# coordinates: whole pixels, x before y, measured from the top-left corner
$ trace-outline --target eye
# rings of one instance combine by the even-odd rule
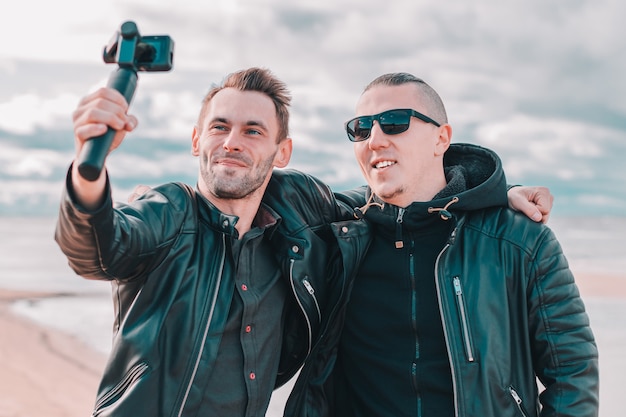
[[[262,133],[260,130],[252,128],[249,128],[245,130],[245,133],[248,135],[262,135]]]
[[[209,134],[219,135],[228,133],[230,130],[230,126],[222,122],[213,122],[215,123],[211,123],[208,127],[207,132]]]

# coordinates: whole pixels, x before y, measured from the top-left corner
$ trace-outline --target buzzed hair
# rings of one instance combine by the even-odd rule
[[[363,92],[365,92],[377,85],[396,86],[410,83],[414,83],[418,88],[427,110],[427,115],[439,123],[442,124],[448,123],[447,114],[442,100],[437,92],[423,80],[408,73],[398,72],[400,73],[390,73],[379,76],[368,84],[365,88]]]
[[[274,103],[278,121],[279,129],[277,138],[277,142],[281,142],[289,136],[289,106],[291,102],[291,95],[285,83],[280,80],[268,69],[254,67],[247,69],[238,71],[227,75],[219,86],[214,84],[202,100],[202,104],[198,120],[198,127],[200,128],[207,111],[208,105],[213,97],[220,91],[227,88],[234,88],[240,91],[253,91],[262,93],[268,96]]]

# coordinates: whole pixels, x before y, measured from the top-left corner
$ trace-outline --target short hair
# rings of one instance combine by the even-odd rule
[[[442,100],[437,92],[423,80],[408,73],[398,72],[400,73],[390,73],[379,76],[368,84],[365,88],[363,92],[365,92],[377,85],[396,86],[410,83],[414,83],[418,88],[421,94],[428,113],[427,115],[441,124],[448,123],[447,114]]]
[[[285,83],[280,80],[268,69],[254,67],[234,72],[226,76],[219,85],[214,84],[202,100],[202,104],[198,120],[198,128],[201,128],[203,120],[207,111],[208,105],[214,96],[220,91],[227,88],[234,88],[240,91],[256,91],[267,95],[274,103],[278,121],[279,128],[277,142],[281,142],[289,136],[289,106],[291,102],[291,95]]]

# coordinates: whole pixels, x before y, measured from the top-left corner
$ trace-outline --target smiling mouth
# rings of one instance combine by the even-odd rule
[[[237,158],[220,158],[215,161],[216,164],[228,167],[245,167],[246,163],[242,160]]]
[[[396,164],[396,162],[390,161],[380,161],[373,165],[374,168],[379,169],[385,168]]]
[[[218,164],[220,165],[232,167],[241,167],[245,166],[243,164],[239,162],[229,161],[220,161]]]

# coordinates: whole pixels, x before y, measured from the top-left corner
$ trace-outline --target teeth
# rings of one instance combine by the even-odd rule
[[[382,168],[396,164],[394,163],[396,162],[388,161],[382,161],[375,164],[375,168]]]

